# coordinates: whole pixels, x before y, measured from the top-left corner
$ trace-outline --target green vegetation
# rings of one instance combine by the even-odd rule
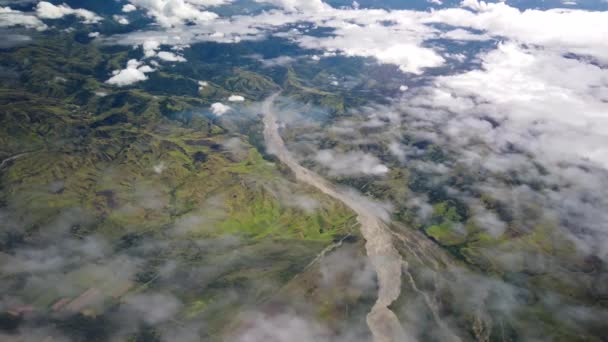
[[[234,93],[242,94],[248,99],[259,99],[279,89],[269,77],[239,68],[223,69],[221,74],[179,75],[170,70],[154,73],[140,87],[114,88],[102,83],[112,71],[123,67],[132,52],[127,49],[106,48],[75,42],[69,33],[59,37],[50,37],[23,48],[1,52],[1,66],[18,72],[19,78],[0,80],[0,159],[5,160],[0,171],[0,211],[10,211],[10,218],[19,224],[0,236],[0,259],[13,252],[14,242],[53,238],[82,241],[91,238],[107,241],[123,259],[122,265],[134,265],[133,277],[106,276],[119,269],[120,261],[98,260],[88,265],[68,264],[56,277],[56,282],[70,283],[69,290],[59,288],[18,288],[19,275],[1,275],[2,282],[39,311],[49,313],[72,305],[79,314],[57,321],[57,326],[79,340],[87,326],[101,324],[108,313],[118,309],[126,296],[157,291],[173,293],[183,304],[179,320],[204,320],[208,325],[207,336],[219,340],[238,312],[272,298],[310,263],[321,250],[347,234],[357,235],[354,214],[327,196],[291,181],[278,165],[267,159],[239,131],[260,135],[249,129],[256,125],[245,120],[243,129],[207,114],[209,105]],[[57,226],[67,214],[77,217],[78,223],[68,223],[66,236]],[[155,332],[148,328],[133,336],[133,340],[154,340]],[[111,328],[111,324],[87,331],[103,337]],[[162,274],[169,263],[176,269],[173,279],[165,279]],[[153,241],[158,244],[155,253],[142,252],[142,248]],[[209,86],[199,91],[197,82],[201,79],[209,80]],[[206,241],[217,241],[218,247],[199,247]]]

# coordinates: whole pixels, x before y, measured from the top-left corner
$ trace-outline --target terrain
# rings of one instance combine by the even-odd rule
[[[608,333],[608,236],[606,232],[608,171],[605,133],[608,86],[606,5],[523,1],[500,2],[296,1],[121,0],[108,2],[0,0],[0,163],[0,341],[300,341],[604,341]]]

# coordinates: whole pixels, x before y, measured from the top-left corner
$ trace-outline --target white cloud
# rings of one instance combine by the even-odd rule
[[[161,51],[157,53],[157,57],[162,60],[164,61],[173,62],[186,62],[186,60],[184,57],[171,52],[163,51]]]
[[[347,175],[351,176],[358,175],[384,175],[390,170],[375,157],[371,155],[356,151],[344,153],[340,153],[330,150],[320,150],[315,157],[315,160],[323,166],[329,169],[329,173],[332,175]]]
[[[243,96],[237,95],[231,95],[228,99],[229,102],[241,102],[245,101],[245,98]]]
[[[32,28],[37,30],[42,31],[48,28],[43,22],[39,20],[36,16],[19,11],[13,10],[9,7],[0,7],[0,27],[4,27],[23,26],[27,28]]]
[[[425,38],[434,36],[434,30],[423,24],[418,19],[419,14],[408,11],[401,11],[389,12],[378,10],[335,10],[325,19],[319,16],[318,25],[335,28],[331,37],[321,37],[302,35],[295,39],[302,47],[313,49],[321,49],[331,53],[339,52],[347,56],[355,56],[376,58],[379,62],[398,65],[402,71],[417,74],[422,74],[424,68],[443,66],[445,59],[432,49],[421,46]],[[386,25],[385,21],[393,21],[393,25]]]
[[[150,67],[146,65],[142,65],[143,63],[134,59],[128,61],[126,68],[122,70],[118,70],[114,71],[113,76],[105,82],[109,84],[114,85],[121,87],[129,85],[142,81],[149,79],[147,78],[146,73],[152,72],[155,70]]]
[[[469,41],[477,41],[488,40],[492,38],[486,34],[476,34],[470,31],[459,28],[446,32],[442,34],[442,38],[454,40]]]
[[[432,48],[423,46],[425,39],[436,37],[438,33],[437,29],[430,27],[423,22],[431,14],[424,12],[371,10],[335,9],[323,4],[319,10],[296,11],[288,12],[277,10],[266,12],[253,16],[238,16],[197,22],[196,25],[182,26],[186,22],[174,14],[171,19],[155,16],[160,25],[167,26],[166,21],[172,23],[174,27],[159,31],[145,31],[117,37],[120,43],[134,45],[140,44],[144,41],[153,39],[167,45],[183,45],[198,41],[213,41],[227,43],[266,38],[271,30],[287,24],[299,22],[310,22],[320,27],[326,27],[333,30],[332,35],[320,37],[307,34],[305,30],[293,30],[287,33],[279,32],[274,35],[285,35],[304,48],[324,50],[323,56],[335,56],[339,54],[349,56],[372,57],[383,63],[397,64],[404,72],[421,74],[425,68],[441,66],[445,63],[444,58]],[[289,2],[282,7],[289,9],[301,5]]]
[[[153,40],[146,40],[142,45],[144,52],[145,57],[149,58],[152,57],[156,56],[157,51],[160,49],[160,42]]]
[[[430,96],[415,100],[436,107],[442,107],[451,111],[467,113],[470,118],[475,112],[479,115],[492,115],[512,128],[520,130],[522,144],[535,149],[539,156],[555,161],[567,158],[578,160],[588,160],[608,168],[608,142],[604,127],[608,126],[608,71],[579,60],[566,58],[557,53],[540,49],[526,48],[513,43],[504,43],[493,51],[482,56],[483,68],[459,75],[438,77]],[[459,129],[453,126],[452,131],[455,136],[472,128],[467,126],[470,122],[462,121]],[[542,131],[542,135],[530,135],[534,131]],[[508,143],[491,138],[494,143]]]
[[[153,165],[153,170],[156,174],[160,175],[161,174],[166,170],[166,166],[164,162],[162,162],[158,164],[154,166]]]
[[[154,40],[147,40],[142,44],[142,48],[144,52],[144,56],[147,58],[157,57],[159,59],[169,62],[186,62],[186,59],[182,56],[176,54],[172,52],[162,51],[158,51],[161,47],[161,42]]]
[[[206,6],[212,6],[226,3],[229,1],[215,0],[130,0],[131,4],[140,8],[145,9],[150,16],[154,18],[161,26],[168,27],[184,24],[188,22],[196,22],[194,23],[208,22],[218,18],[217,14],[201,9]]]
[[[87,35],[91,38],[95,38],[100,36],[100,32],[91,32]]]
[[[94,13],[90,11],[83,9],[72,9],[69,5],[63,4],[57,6],[46,1],[42,1],[38,3],[36,8],[36,12],[39,18],[46,19],[59,19],[65,16],[72,15],[76,16],[81,18],[83,23],[90,24],[97,23],[103,19]]]
[[[284,66],[292,63],[297,60],[296,59],[292,57],[288,56],[279,56],[279,57],[268,59],[264,59],[260,58],[259,61],[266,67]]]
[[[347,8],[335,9],[321,2],[272,0],[271,2],[285,10],[274,10],[251,16],[244,15],[228,18],[206,17],[205,21],[196,19],[200,10],[196,3],[183,0],[137,0],[155,18],[159,24],[166,27],[174,26],[161,31],[143,31],[115,37],[115,41],[125,44],[138,45],[151,38],[165,45],[180,46],[199,41],[209,41],[232,43],[244,40],[260,40],[271,34],[284,36],[305,48],[323,50],[322,56],[344,55],[375,58],[378,62],[398,65],[403,72],[421,74],[428,68],[444,66],[447,58],[459,60],[462,55],[450,54],[433,44],[425,44],[432,39],[471,40],[508,39],[527,44],[541,45],[564,53],[568,52],[589,55],[603,61],[608,61],[608,12],[594,12],[578,10],[528,10],[523,12],[504,3],[488,3],[471,0],[463,2],[464,8],[449,8],[431,11],[361,9],[357,10]],[[331,30],[331,34],[324,36],[312,35],[303,30],[283,31],[272,33],[276,28],[304,21]],[[440,28],[434,24],[444,24],[455,27],[448,30]],[[192,22],[196,25],[185,26],[185,22]],[[171,2],[176,1],[176,5],[165,7]],[[311,6],[305,10],[298,10],[303,6]]]
[[[137,10],[137,7],[131,4],[127,4],[122,7],[122,12],[127,13],[129,13]]]
[[[213,114],[217,116],[221,116],[227,113],[232,110],[232,108],[228,106],[218,102],[219,103],[213,103],[211,106],[211,110]]]
[[[447,24],[459,27],[468,27],[479,30],[486,31],[489,35],[508,38],[523,43],[539,45],[559,50],[582,54],[589,54],[608,63],[608,12],[561,9],[541,10],[531,10],[521,11],[503,2],[491,3],[474,0],[467,0],[462,2],[463,6],[473,9],[473,11],[455,8],[432,12],[426,21]]]
[[[473,219],[476,225],[481,229],[487,232],[492,236],[496,238],[500,237],[505,231],[507,227],[505,223],[498,218],[497,215],[480,205],[475,205],[477,206],[473,206]]]
[[[128,25],[130,23],[128,19],[124,16],[120,15],[113,15],[113,19],[117,22],[122,25]]]
[[[327,10],[331,8],[330,6],[326,4],[321,0],[256,0],[256,2],[265,3],[269,3],[282,8],[288,11],[292,11],[313,12]]]
[[[279,314],[267,315],[259,313],[249,313],[244,317],[239,317],[240,320],[246,322],[247,329],[237,329],[229,334],[235,335],[227,339],[236,342],[282,341],[305,342],[317,341],[322,342],[328,342],[327,338],[323,337],[330,335],[321,324],[289,312]]]
[[[566,57],[558,51],[509,42],[501,44],[494,50],[480,55],[481,68],[453,75],[436,77],[433,83],[405,101],[405,111],[414,117],[410,124],[418,134],[429,128],[436,134],[427,136],[437,144],[447,147],[459,162],[471,168],[495,174],[516,174],[519,178],[546,184],[550,189],[535,191],[524,185],[516,187],[502,185],[496,180],[477,185],[484,192],[505,200],[520,214],[531,203],[542,207],[546,220],[564,222],[565,228],[561,231],[574,242],[584,254],[593,253],[608,260],[608,236],[605,232],[605,223],[608,218],[605,209],[608,205],[608,196],[596,190],[608,186],[608,133],[608,69],[597,66],[584,59]],[[475,218],[493,235],[498,236],[505,228],[483,214]],[[541,165],[547,174],[541,174],[537,165]]]

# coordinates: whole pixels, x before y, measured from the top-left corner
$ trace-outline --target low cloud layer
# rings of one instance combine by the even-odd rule
[[[323,166],[329,169],[329,173],[332,175],[371,175],[378,176],[388,173],[389,169],[384,165],[375,157],[373,155],[357,152],[337,153],[330,150],[320,150],[314,159]]]
[[[422,89],[402,102],[403,110],[413,115],[409,119],[417,125],[420,134],[435,132],[440,134],[425,137],[460,154],[458,161],[472,168],[480,168],[494,174],[515,173],[529,182],[539,181],[544,185],[534,201],[543,205],[548,219],[554,213],[567,228],[565,232],[577,243],[583,253],[599,254],[604,260],[608,255],[608,236],[605,231],[607,197],[595,190],[608,182],[608,137],[605,132],[608,108],[608,71],[585,59],[564,56],[551,50],[523,46],[515,43],[502,43],[494,50],[479,56],[482,62],[481,69],[450,76],[437,77],[433,85]],[[493,182],[485,186],[485,190],[492,192],[499,198],[512,198],[511,203],[526,199],[517,197],[536,192],[525,185],[510,189]],[[535,164],[543,166],[540,172]],[[577,223],[573,226],[575,216]]]

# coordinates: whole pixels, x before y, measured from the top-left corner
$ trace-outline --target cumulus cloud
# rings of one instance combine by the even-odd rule
[[[467,118],[458,125],[454,124],[448,133],[458,140],[469,138],[467,131],[482,135],[504,150],[508,144],[516,141],[527,149],[534,150],[537,156],[553,163],[559,160],[587,160],[608,168],[608,149],[604,148],[606,137],[602,127],[608,124],[608,119],[604,114],[608,108],[606,101],[608,97],[607,70],[578,59],[564,57],[559,54],[541,49],[527,48],[514,43],[503,43],[495,50],[482,56],[482,69],[458,75],[438,77],[428,96],[422,96],[412,99],[413,103],[442,108],[460,113],[468,112]],[[494,116],[502,125],[495,130],[482,117],[484,113]],[[521,136],[489,136],[507,129],[516,129]]]
[[[137,7],[132,4],[125,4],[122,8],[122,12],[129,13],[137,10]]]
[[[138,82],[147,80],[148,78],[145,74],[155,71],[152,68],[135,59],[129,60],[125,69],[113,71],[113,76],[105,82],[109,84],[115,85],[120,87],[130,85]]]
[[[186,59],[182,56],[176,54],[172,52],[162,51],[161,51],[157,53],[157,57],[162,60],[164,61],[173,62],[186,62]]]
[[[322,39],[307,37],[302,39],[303,46],[309,48],[332,49],[336,49],[348,56],[374,57],[382,63],[398,65],[402,71],[417,74],[421,74],[424,68],[435,67],[441,66],[445,62],[444,58],[439,55],[431,49],[421,47],[413,43],[388,43],[395,41],[386,35],[399,34],[396,32],[381,32],[385,29],[381,29],[374,31],[369,31],[365,34],[361,33],[367,29],[363,27],[349,30],[342,35],[329,39]],[[361,44],[361,40],[366,42]],[[354,43],[359,40],[358,44]]]
[[[149,58],[155,56],[157,52],[160,48],[161,43],[157,41],[153,40],[146,40],[142,45],[145,57]]]
[[[46,19],[59,19],[69,15],[73,15],[81,18],[83,23],[92,24],[100,22],[102,18],[90,11],[83,9],[74,9],[69,6],[65,4],[57,5],[44,1],[38,3],[36,8],[36,12],[39,18]]]
[[[213,103],[211,106],[211,110],[213,114],[217,116],[221,116],[231,111],[233,109],[232,108],[228,106],[218,102],[219,103]]]
[[[466,0],[461,3],[466,8],[451,8],[433,12],[425,21],[446,24],[458,27],[467,27],[483,31],[490,35],[498,37],[505,37],[518,42],[543,46],[561,51],[568,51],[580,54],[591,55],[602,60],[604,63],[608,62],[608,43],[605,38],[608,33],[608,12],[563,9],[541,10],[530,9],[522,11],[510,6],[505,2],[498,2],[494,3],[475,0]],[[453,31],[454,38],[461,39],[464,32],[460,31]],[[465,36],[472,37],[467,33]]]
[[[332,36],[313,36],[299,30],[293,30],[287,35],[304,48],[324,50],[326,56],[334,56],[338,54],[349,56],[372,57],[383,63],[397,64],[404,72],[421,74],[425,68],[438,67],[445,63],[444,58],[433,49],[423,46],[423,40],[436,37],[436,29],[430,27],[422,21],[430,15],[423,12],[370,10],[336,9],[321,2],[297,1],[281,1],[274,3],[287,11],[272,11],[253,16],[237,16],[227,19],[214,18],[214,20],[200,21],[194,26],[178,26],[185,24],[180,15],[165,13],[166,18],[155,16],[162,26],[175,26],[164,34],[160,32],[141,32],[119,37],[119,41],[128,44],[139,44],[143,40],[153,37],[164,44],[173,45],[181,45],[196,41],[238,42],[245,39],[250,40],[261,39],[267,36],[268,32],[283,25],[299,22],[308,22],[333,30]],[[289,60],[283,59],[275,62],[285,63]],[[286,35],[283,31],[275,35]]]
[[[244,102],[245,100],[245,98],[243,96],[239,95],[231,95],[228,99],[229,102]]]
[[[159,51],[161,48],[161,42],[154,40],[150,39],[143,42],[142,47],[145,57],[148,58],[156,57],[162,61],[173,62],[185,62],[187,61],[184,57],[173,52],[165,51]]]
[[[115,21],[122,25],[128,25],[130,23],[128,19],[124,16],[120,15],[114,15],[113,18]]]
[[[218,18],[217,14],[201,9],[207,6],[219,5],[229,2],[220,0],[130,0],[131,4],[143,9],[161,25],[165,27],[170,27],[191,22],[199,23],[211,21]]]

